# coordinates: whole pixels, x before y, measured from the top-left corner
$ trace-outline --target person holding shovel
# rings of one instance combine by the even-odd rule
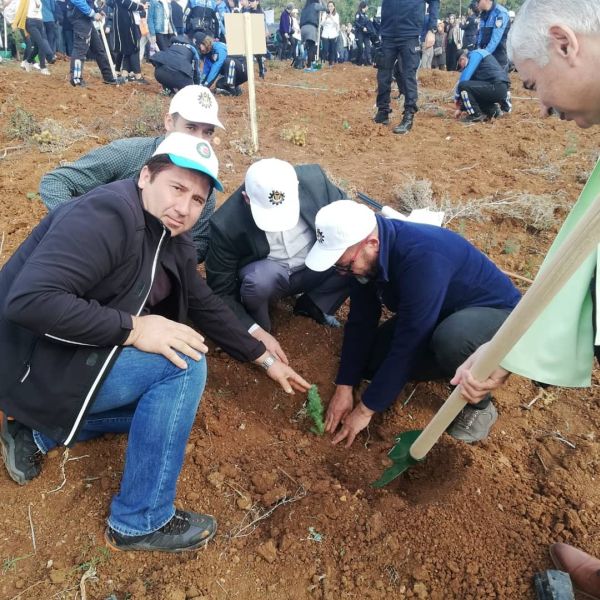
[[[206,381],[206,347],[202,334],[185,324],[188,320],[237,360],[257,364],[288,393],[308,390],[309,384],[250,335],[221,300],[197,274],[195,250],[188,234],[213,189],[223,190],[218,178],[218,161],[209,143],[182,133],[172,133],[159,146],[136,178],[106,184],[48,214],[0,270],[0,408],[2,412],[0,443],[7,472],[20,485],[40,474],[39,455],[60,444],[67,446],[110,432],[129,433],[120,491],[112,500],[105,539],[112,549],[176,552],[196,549],[206,544],[216,533],[216,521],[212,516],[175,508],[176,487],[190,433]]]
[[[352,276],[350,286],[350,310],[345,329],[336,390],[329,404],[326,416],[326,431],[333,434],[333,445],[344,441],[349,448],[358,433],[368,425],[373,415],[386,409],[393,403],[409,380],[428,380],[451,377],[455,370],[474,349],[491,338],[519,301],[521,295],[509,279],[483,254],[457,233],[439,227],[389,219],[373,213],[368,207],[349,200],[341,200],[322,208],[316,215],[316,242],[306,257],[306,267],[319,272],[333,268],[339,273]],[[485,439],[497,418],[497,412],[488,395],[476,404],[466,406],[447,431],[455,438],[470,443]],[[354,406],[353,388],[366,378],[370,383],[359,402]],[[379,322],[383,307],[396,314],[379,326]]]
[[[557,112],[563,120],[574,121],[581,129],[600,125],[600,79],[597,68],[600,57],[600,4],[595,0],[527,0],[517,15],[508,37],[508,53],[527,89],[536,90],[544,117]],[[458,385],[465,400],[474,403],[502,385],[512,372],[546,384],[568,387],[585,387],[590,386],[594,357],[600,362],[600,317],[598,305],[600,282],[600,247],[574,275],[501,363],[500,367],[485,381],[476,381],[470,370],[482,349],[474,354],[458,368],[451,383]],[[551,557],[558,568],[569,573],[575,587],[594,599],[600,599],[600,560],[566,544],[551,545]],[[544,264],[559,252],[565,238],[600,192],[600,161],[590,176],[586,185],[549,251]]]

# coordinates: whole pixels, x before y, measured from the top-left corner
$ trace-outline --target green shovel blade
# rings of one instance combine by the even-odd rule
[[[396,439],[396,443],[389,452],[388,455],[393,462],[393,465],[386,469],[379,479],[372,483],[372,487],[379,488],[385,486],[396,478],[410,467],[420,462],[413,458],[410,454],[410,449],[412,445],[422,432],[421,430],[412,430],[400,434]]]

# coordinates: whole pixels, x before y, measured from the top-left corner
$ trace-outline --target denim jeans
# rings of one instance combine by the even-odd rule
[[[188,365],[188,369],[180,369],[161,355],[148,353],[129,347],[123,350],[100,389],[77,441],[89,440],[106,432],[129,432],[125,462],[119,493],[113,498],[108,523],[111,528],[124,535],[143,535],[159,529],[171,519],[175,512],[174,503],[177,480],[183,464],[185,449],[205,385],[207,370],[205,356],[198,362],[182,355]],[[41,451],[46,452],[57,444],[35,431],[34,438]]]

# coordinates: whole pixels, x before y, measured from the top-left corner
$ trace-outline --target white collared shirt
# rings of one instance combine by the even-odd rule
[[[290,273],[298,270],[304,267],[305,258],[316,239],[314,229],[307,224],[300,216],[297,225],[293,228],[284,232],[265,232],[270,249],[269,254],[267,258],[285,265]]]

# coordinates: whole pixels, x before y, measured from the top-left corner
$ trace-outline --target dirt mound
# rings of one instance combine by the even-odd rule
[[[592,390],[541,390],[532,383],[515,377],[497,396],[500,418],[488,442],[470,447],[444,436],[424,462],[381,491],[369,487],[388,464],[386,454],[398,432],[422,427],[449,393],[445,384],[420,384],[405,407],[401,402],[376,419],[348,452],[311,433],[302,411],[303,397],[287,397],[257,371],[214,353],[209,356],[209,381],[190,440],[178,491],[178,505],[217,515],[221,529],[205,551],[182,556],[107,552],[102,539],[110,497],[117,491],[126,440],[115,435],[75,446],[67,456],[53,450],[40,477],[22,489],[0,474],[2,513],[0,598],[15,599],[81,598],[81,585],[89,598],[102,600],[293,599],[524,599],[533,598],[532,573],[550,567],[546,545],[555,540],[573,542],[600,556],[598,501],[600,403],[597,371]],[[276,156],[294,163],[319,162],[349,191],[361,190],[383,202],[398,206],[398,191],[417,180],[429,180],[432,201],[467,205],[516,193],[571,202],[576,198],[599,150],[594,134],[554,120],[539,121],[532,96],[514,83],[515,112],[491,124],[466,127],[451,119],[454,75],[440,72],[421,73],[421,108],[410,136],[397,136],[374,122],[375,70],[341,65],[314,73],[298,72],[278,63],[271,66],[265,82],[257,82],[260,157]],[[8,126],[19,105],[39,124],[50,118],[68,132],[86,130],[49,150],[30,137],[11,139],[0,130],[0,263],[4,263],[46,212],[36,194],[40,177],[49,169],[125,132],[152,133],[152,114],[166,110],[167,100],[157,98],[158,86],[114,88],[102,85],[91,67],[87,90],[71,89],[66,80],[66,64],[57,64],[50,78],[21,72],[15,64],[0,66],[0,122]],[[532,278],[557,229],[534,229],[518,215],[483,214],[480,220],[458,216],[449,224],[491,256],[501,267]],[[296,369],[318,386],[324,400],[332,393],[342,334],[293,315],[284,301],[275,314],[276,333]],[[236,189],[251,161],[245,97],[220,99],[222,119],[227,126],[217,142],[226,190]],[[305,132],[305,145],[297,145],[282,132],[296,128]],[[400,119],[401,107],[394,105],[393,121]],[[540,395],[530,411],[521,407]],[[565,209],[556,208],[559,222]]]

